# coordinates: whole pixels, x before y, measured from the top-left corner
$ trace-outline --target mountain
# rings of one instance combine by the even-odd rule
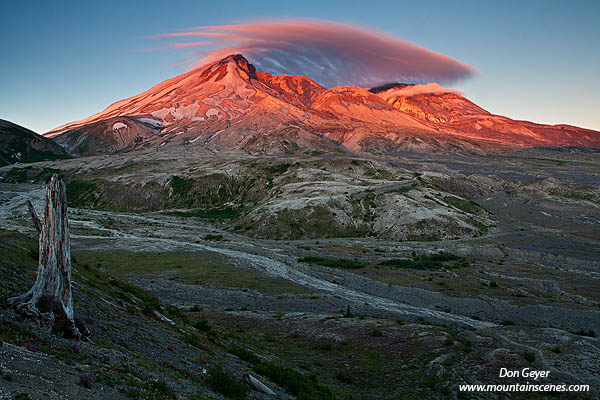
[[[399,90],[395,87],[384,90],[378,92],[387,102],[395,108],[435,127],[441,131],[452,134],[478,140],[484,140],[500,144],[521,147],[540,146],[554,146],[559,147],[574,146],[600,148],[600,132],[567,125],[546,125],[525,121],[519,121],[490,113],[462,96],[452,92],[440,93],[426,93],[411,95],[403,95],[406,85]]]
[[[23,163],[28,163],[69,157],[68,153],[52,140],[39,135],[31,130],[10,122],[0,119],[0,167],[18,162]]]
[[[258,71],[242,55],[231,55],[215,63],[201,67],[163,82],[140,94],[113,104],[103,111],[82,120],[66,124],[46,134],[75,154],[84,155],[121,151],[147,146],[179,145],[200,146],[214,151],[241,150],[252,153],[281,154],[319,150],[385,153],[401,150],[435,151],[440,149],[476,152],[496,151],[507,148],[537,146],[567,146],[600,147],[600,133],[576,127],[542,125],[494,115],[456,93],[441,90],[422,94],[414,84],[391,84],[368,90],[357,87],[326,88],[304,76],[276,75]]]

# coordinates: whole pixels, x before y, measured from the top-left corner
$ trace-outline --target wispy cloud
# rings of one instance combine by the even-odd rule
[[[195,42],[176,43],[172,43],[172,46],[176,48],[184,48],[197,47],[201,47],[205,46],[212,45],[219,42],[220,41],[199,41]]]
[[[179,48],[193,49],[194,62],[190,63],[190,68],[216,61],[232,53],[241,53],[260,70],[278,74],[306,75],[326,86],[354,85],[368,87],[391,82],[427,83],[434,82],[449,84],[469,77],[478,72],[475,68],[445,55],[428,50],[408,41],[367,28],[334,22],[317,20],[284,20],[286,21],[198,27],[185,32],[165,33],[157,36],[165,38],[175,39],[206,37],[214,40],[195,42],[175,42],[170,45]]]
[[[464,93],[458,90],[445,88],[440,85],[436,83],[430,83],[426,84],[420,84],[408,86],[401,88],[393,88],[378,94],[386,100],[393,97],[400,96],[407,97],[422,94],[435,94],[452,93],[460,95],[463,95]]]

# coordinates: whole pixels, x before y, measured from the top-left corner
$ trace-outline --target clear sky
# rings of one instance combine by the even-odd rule
[[[465,92],[467,97],[493,113],[544,123],[565,123],[600,130],[600,1],[445,1],[338,1],[320,0],[286,1],[259,0],[249,1],[114,1],[90,2],[46,1],[0,2],[0,49],[0,117],[42,133],[65,123],[83,118],[102,110],[115,101],[137,94],[166,79],[186,71],[180,63],[187,58],[182,50],[158,50],[165,42],[152,37],[157,34],[189,29],[196,26],[229,24],[281,18],[314,18],[367,26],[410,41],[430,50],[447,55],[477,68],[481,74],[452,86]]]

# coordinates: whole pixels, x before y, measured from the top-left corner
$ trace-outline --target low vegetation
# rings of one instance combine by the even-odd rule
[[[483,208],[473,201],[461,199],[461,198],[453,196],[445,196],[443,199],[446,203],[459,209],[467,213],[473,214],[477,214],[483,211]]]
[[[242,400],[246,398],[250,390],[249,385],[240,380],[234,378],[228,373],[223,370],[221,366],[213,367],[209,372],[209,377],[207,381],[208,385],[214,390],[229,399],[238,400]]]
[[[169,280],[191,284],[202,284],[214,287],[243,289],[248,288],[264,293],[272,294],[295,293],[307,293],[311,290],[285,279],[270,276],[256,269],[236,267],[227,257],[211,251],[204,251],[184,252],[172,251],[159,253],[155,252],[108,251],[96,252],[89,252],[85,251],[73,253],[77,260],[88,265],[92,265],[113,275],[122,280],[132,274],[156,277],[167,275]]]
[[[261,361],[253,368],[258,374],[262,375],[286,389],[288,392],[297,397],[298,400],[334,400],[335,396],[329,387],[319,382],[315,374],[308,376],[297,371],[291,368],[285,367],[270,361]]]
[[[61,176],[63,175],[62,171],[58,169],[46,167],[27,167],[21,168],[17,167],[13,167],[3,176],[3,181],[7,183],[24,183],[30,181],[37,183],[47,183],[53,174]]]
[[[314,256],[308,256],[297,259],[299,263],[300,262],[311,264],[315,264],[333,268],[350,269],[360,269],[366,267],[367,265],[361,262],[356,260],[344,259],[338,259],[322,257]]]
[[[173,176],[170,181],[169,184],[173,191],[173,195],[180,196],[186,196],[191,189],[193,184],[193,179],[176,176]]]
[[[219,241],[223,241],[224,239],[223,235],[219,234],[208,234],[204,236],[203,239],[207,241],[214,241],[218,242]]]
[[[203,219],[210,220],[225,220],[238,218],[240,215],[240,210],[229,206],[224,207],[220,207],[204,209],[195,209],[187,211],[171,211],[166,214],[181,217],[187,217]]]
[[[435,254],[413,256],[412,259],[390,259],[380,262],[379,265],[386,266],[397,268],[423,270],[431,270],[445,268],[451,268],[468,267],[469,263],[465,257],[462,257],[449,253],[442,252]]]
[[[320,382],[315,375],[306,375],[272,361],[267,361],[258,356],[248,349],[238,346],[233,346],[228,349],[228,352],[237,356],[241,359],[251,363],[254,371],[283,387],[290,393],[298,398],[298,400],[324,400],[336,398],[330,388]]]
[[[286,163],[279,163],[281,164],[270,165],[264,168],[265,171],[270,174],[275,175],[279,175],[285,173],[291,165],[292,164]]]

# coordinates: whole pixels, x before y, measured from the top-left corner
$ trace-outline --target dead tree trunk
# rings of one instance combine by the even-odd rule
[[[82,339],[82,334],[87,337],[87,331],[81,323],[74,318],[71,285],[71,259],[69,229],[67,215],[66,188],[64,182],[55,175],[51,179],[46,188],[46,200],[43,223],[37,216],[33,205],[28,201],[28,206],[37,230],[40,234],[39,241],[39,263],[36,282],[28,292],[20,296],[9,299],[9,302],[17,312],[27,317],[51,324],[55,321],[60,323],[64,337]]]

